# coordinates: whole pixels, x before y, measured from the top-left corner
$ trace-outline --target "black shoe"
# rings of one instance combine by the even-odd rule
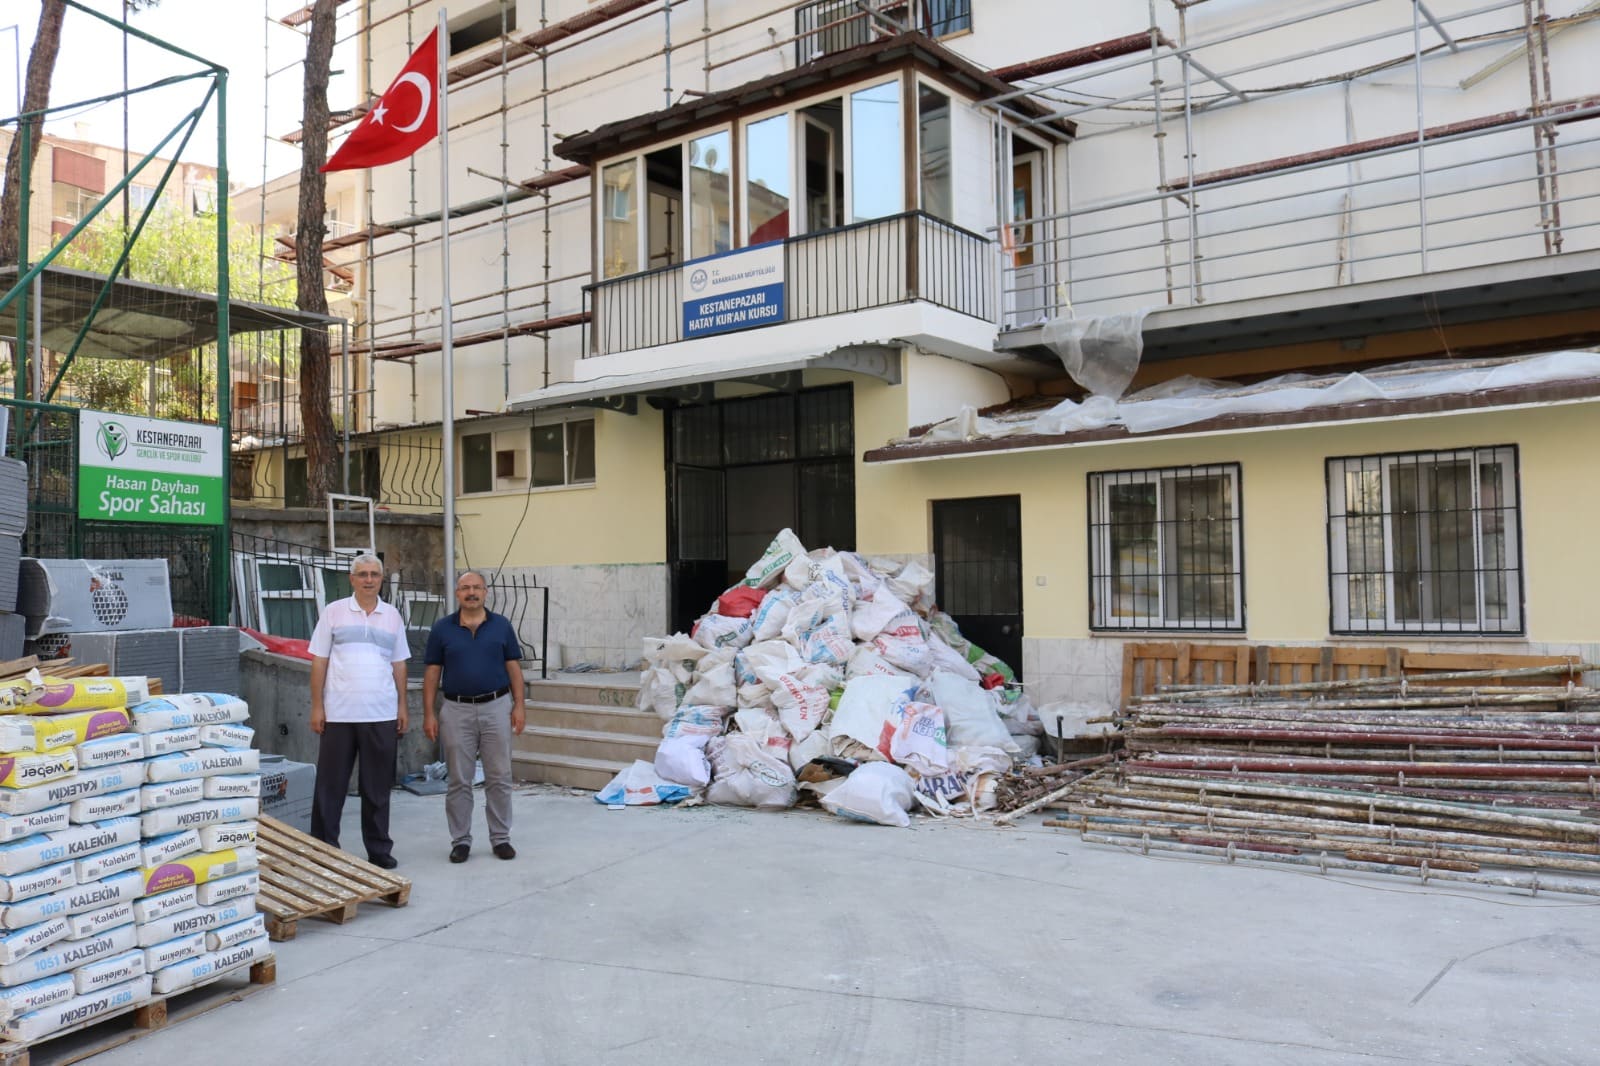
[[[497,858],[504,860],[510,860],[516,858],[516,852],[513,846],[508,842],[503,842],[493,845],[493,852]]]
[[[381,856],[369,856],[368,862],[382,869],[389,870],[395,869],[398,865],[397,860],[391,855],[383,855]]]
[[[470,845],[460,844],[452,847],[449,856],[449,861],[453,863],[464,863],[468,858],[470,851]]]

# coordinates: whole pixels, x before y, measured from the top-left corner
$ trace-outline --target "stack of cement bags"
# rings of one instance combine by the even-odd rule
[[[143,677],[53,680],[32,676],[0,687],[0,842],[0,1015],[8,1039],[29,1043],[87,1020],[114,1013],[270,957],[264,922],[256,912],[257,860],[254,844],[260,780],[244,703],[228,695],[198,694],[148,698]]]
[[[647,641],[639,704],[664,719],[664,738],[653,764],[638,762],[596,797],[605,802],[653,803],[700,795],[708,802],[771,808],[791,807],[806,790],[840,816],[903,827],[914,804],[939,814],[972,812],[993,806],[993,783],[1021,750],[1012,734],[1031,732],[1037,723],[1008,666],[964,639],[952,619],[933,604],[933,576],[922,564],[871,559],[826,548],[807,553],[793,533],[785,529],[750,570],[696,625],[692,633]]]

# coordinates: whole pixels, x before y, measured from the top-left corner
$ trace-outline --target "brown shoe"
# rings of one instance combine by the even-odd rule
[[[470,846],[463,844],[453,846],[449,854],[449,861],[452,863],[464,863],[468,858],[470,851]]]
[[[503,842],[493,845],[493,852],[497,858],[504,860],[510,860],[516,858],[516,852],[513,846],[508,842]]]

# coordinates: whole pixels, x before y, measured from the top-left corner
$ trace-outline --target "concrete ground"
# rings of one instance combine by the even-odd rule
[[[514,862],[489,854],[479,801],[472,860],[450,866],[442,798],[395,794],[393,829],[401,871],[414,880],[408,907],[369,905],[347,926],[302,920],[297,939],[278,945],[277,986],[96,1057],[96,1065],[201,1061],[254,1064],[789,1063],[959,1064],[980,1062],[1157,1064],[1596,1063],[1592,1020],[1600,992],[1600,928],[1586,899],[1367,877],[1139,856],[1087,844],[1030,816],[1019,829],[919,821],[908,831],[852,824],[812,811],[771,814],[724,808],[610,810],[564,790],[531,787],[517,793]],[[346,815],[347,847],[359,826],[354,800]]]

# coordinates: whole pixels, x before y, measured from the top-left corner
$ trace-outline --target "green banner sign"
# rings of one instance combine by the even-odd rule
[[[84,410],[79,413],[78,517],[105,520],[203,525],[221,525],[226,491],[223,473],[223,443],[220,428]]]

